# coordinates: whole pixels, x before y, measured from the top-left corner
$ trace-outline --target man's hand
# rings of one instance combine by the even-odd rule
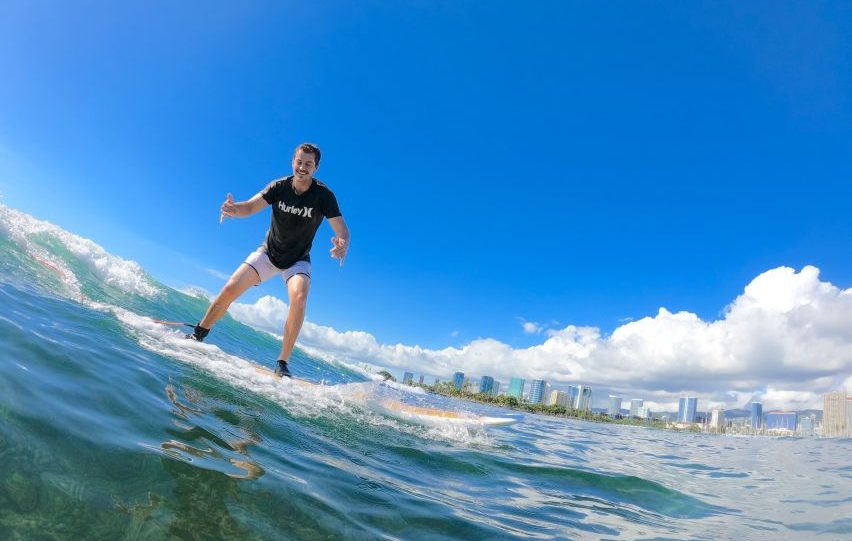
[[[343,266],[344,262],[348,249],[348,240],[340,237],[332,237],[331,240],[333,246],[330,250],[331,257],[335,259],[339,259],[341,268]]]
[[[225,201],[222,205],[220,211],[221,211],[220,218],[220,224],[223,223],[225,217],[234,217],[236,214],[236,206],[233,200],[233,197],[231,193],[228,193]]]

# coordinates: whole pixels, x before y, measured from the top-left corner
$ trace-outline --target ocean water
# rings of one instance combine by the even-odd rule
[[[294,375],[326,384],[309,388],[259,377],[248,361],[269,362],[279,350],[276,339],[227,318],[204,345],[183,340],[179,330],[154,324],[150,318],[195,321],[208,302],[168,288],[132,262],[105,252],[96,243],[0,204],[0,539],[465,539],[852,539],[852,440],[734,437],[688,434],[520,414],[383,384],[349,365],[327,362],[298,350],[292,363]],[[520,422],[500,429],[446,424],[417,425],[388,415],[374,404],[385,398],[489,415],[516,415]]]

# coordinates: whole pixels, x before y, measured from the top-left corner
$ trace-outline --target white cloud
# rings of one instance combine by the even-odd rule
[[[543,332],[549,335],[553,333],[555,328],[562,326],[558,321],[551,321],[548,325],[547,323],[543,324],[536,322],[527,320],[521,317],[515,317],[521,326],[524,333],[530,335],[542,334]]]
[[[525,334],[538,334],[542,332],[542,327],[538,324],[534,322],[526,321],[522,321],[521,323],[523,330]]]
[[[799,272],[783,266],[758,275],[726,309],[723,319],[708,322],[689,312],[671,312],[661,307],[656,314],[623,324],[609,336],[603,336],[598,328],[569,325],[559,330],[549,329],[543,343],[519,350],[492,338],[477,339],[462,347],[431,350],[415,345],[379,344],[373,335],[362,331],[340,331],[306,321],[298,344],[331,358],[423,372],[445,377],[458,369],[472,375],[488,374],[505,381],[514,376],[545,379],[553,384],[584,383],[632,397],[645,398],[650,408],[675,410],[678,395],[699,396],[701,410],[712,406],[741,407],[756,394],[764,401],[764,409],[821,407],[821,393],[845,387],[852,392],[852,289],[841,290],[827,282],[819,281],[819,269],[807,265]],[[230,312],[236,318],[256,328],[280,334],[286,314],[286,303],[269,295],[250,305],[233,304]],[[520,320],[525,332],[541,333],[544,329],[536,323]]]
[[[204,270],[212,276],[216,278],[224,281],[229,279],[230,275],[212,268],[208,268]]]
[[[818,407],[820,410],[822,406],[822,398],[821,394],[808,391],[785,390],[781,390],[769,387],[760,396],[764,411],[789,409],[796,410]]]
[[[267,295],[257,300],[254,304],[248,304],[234,303],[230,306],[229,311],[230,315],[241,322],[256,329],[271,333],[277,336],[281,336],[288,309],[287,304],[278,298]]]

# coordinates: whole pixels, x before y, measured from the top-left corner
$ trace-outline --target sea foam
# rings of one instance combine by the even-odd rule
[[[94,308],[112,312],[125,327],[130,335],[144,348],[153,352],[199,368],[234,387],[245,389],[276,402],[297,417],[343,416],[357,423],[390,428],[420,437],[478,445],[490,445],[491,441],[483,426],[458,426],[438,420],[426,426],[419,426],[382,413],[381,401],[400,398],[400,391],[411,391],[375,381],[329,385],[302,385],[288,379],[273,378],[258,372],[256,363],[225,352],[214,345],[186,340],[182,334],[156,323],[151,319],[122,308],[95,303],[88,303]]]
[[[99,280],[112,287],[148,298],[155,298],[162,294],[162,290],[152,282],[138,263],[110,254],[95,242],[71,233],[47,221],[37,219],[30,215],[0,203],[0,231],[32,257],[58,274],[60,278],[71,291],[75,297],[79,296],[81,289],[80,282],[66,262],[36,241],[39,236],[46,236],[59,242],[81,263],[87,267]]]

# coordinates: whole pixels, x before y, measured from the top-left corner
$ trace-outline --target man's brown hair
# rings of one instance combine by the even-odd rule
[[[302,152],[313,154],[315,157],[315,166],[318,167],[320,162],[321,156],[321,152],[319,148],[315,145],[310,143],[304,143],[299,145],[294,152],[294,154],[300,150],[304,151]]]

